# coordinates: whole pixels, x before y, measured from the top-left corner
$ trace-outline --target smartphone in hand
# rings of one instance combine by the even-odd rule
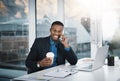
[[[62,36],[59,36],[59,40],[62,41]]]

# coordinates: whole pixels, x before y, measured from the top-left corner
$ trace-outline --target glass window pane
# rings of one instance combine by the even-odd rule
[[[120,15],[119,11],[120,5],[118,3],[120,2],[116,0],[111,0],[108,6],[106,6],[106,11],[103,12],[102,21],[101,25],[102,23],[103,34],[103,42],[104,44],[108,44],[110,46],[109,49],[110,52],[109,53],[113,54],[111,55],[119,56],[120,58]],[[106,0],[105,4],[108,3]]]
[[[49,29],[52,21],[56,20],[57,18],[57,0],[37,0],[36,4],[37,2],[37,28],[36,33],[37,31],[37,37],[42,37],[50,35],[49,34]]]
[[[29,28],[28,22],[28,18],[27,20],[28,14],[28,0],[1,0],[0,3],[0,66],[7,67],[12,67],[12,65],[15,69],[15,66],[21,67],[25,66],[24,63],[26,57],[26,53],[28,53],[28,26]]]
[[[72,46],[74,49],[74,50],[78,56],[78,58],[89,57],[90,57],[90,19],[89,15],[91,15],[86,12],[85,13],[85,9],[82,4],[81,5],[79,0],[68,0],[70,1],[65,0],[65,27],[66,25],[65,33],[69,38]]]
[[[84,14],[88,14],[84,12],[83,11],[81,15],[81,11],[80,13],[79,9],[83,9],[84,11],[84,8],[80,6],[76,0],[68,0],[70,1],[64,0],[37,0],[37,31],[36,29],[37,33],[37,37],[44,37],[49,35],[49,29],[51,25],[52,22],[56,20],[61,20],[59,19],[63,20],[64,26],[65,24],[64,34],[68,37],[70,44],[72,47],[75,53],[77,54],[78,58],[86,57],[90,57],[90,17],[87,15],[82,15]],[[62,15],[61,13],[62,11]]]

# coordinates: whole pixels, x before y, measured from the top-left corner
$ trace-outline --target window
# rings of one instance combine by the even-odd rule
[[[91,54],[95,53],[95,48],[101,46],[103,41],[104,46],[107,42],[107,44],[112,45],[114,55],[119,55],[120,51],[119,50],[120,46],[119,41],[120,36],[119,35],[119,20],[120,22],[119,16],[119,12],[116,10],[119,10],[119,5],[116,3],[120,3],[115,0],[110,0],[110,2],[105,1],[91,0],[89,3],[89,0],[37,0],[1,0],[0,3],[0,66],[6,65],[11,66],[15,65],[16,66],[21,67],[25,67],[24,63],[30,48],[34,41],[34,38],[39,37],[44,37],[49,35],[49,30],[50,26],[53,21],[59,20],[63,22],[65,26],[64,33],[69,39],[70,44],[78,57],[78,58],[89,57],[91,56]],[[114,3],[114,5],[110,6],[105,6],[106,4],[110,4]],[[100,6],[103,5],[102,7]],[[29,15],[29,20],[28,18]],[[110,33],[105,33],[108,32]]]
[[[80,9],[79,11],[80,7],[84,9],[84,8],[79,5],[76,0],[75,1],[69,0],[71,1],[63,0],[37,0],[37,8],[36,6],[37,10],[37,28],[36,33],[37,31],[37,37],[44,37],[49,35],[49,30],[50,26],[53,21],[58,20],[63,22],[65,26],[64,32],[67,37],[68,37],[70,44],[72,47],[75,53],[77,54],[78,58],[86,57],[90,57],[90,17],[88,15],[84,15],[84,16],[82,15],[87,13],[83,12],[83,14],[81,14]],[[76,10],[77,9],[79,10]]]
[[[7,67],[11,68],[9,67],[16,69],[24,69],[21,67],[25,66],[24,64],[25,58],[26,60],[26,55],[28,52],[28,28],[29,26],[27,16],[28,18],[28,0],[1,0],[0,3],[0,66],[2,67],[6,67],[7,69]],[[18,68],[14,68],[16,67],[20,67]],[[13,65],[14,67],[12,67]]]
[[[102,24],[101,22],[102,26],[103,32],[103,43],[104,45],[107,44],[109,45],[109,50],[112,55],[119,56],[120,58],[120,49],[119,51],[120,47],[120,32],[119,34],[120,28],[120,16],[118,10],[120,6],[114,7],[117,5],[118,2],[115,0],[116,1],[113,0],[112,3],[116,4],[116,5],[109,4],[111,5],[111,8],[104,12],[102,18],[101,17],[102,22],[101,20]]]

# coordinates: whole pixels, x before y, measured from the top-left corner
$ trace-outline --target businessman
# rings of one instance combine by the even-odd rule
[[[50,35],[46,37],[40,38],[36,38],[32,46],[28,56],[27,57],[25,63],[28,70],[28,74],[31,73],[45,69],[59,65],[64,64],[65,64],[65,60],[67,60],[71,65],[75,65],[76,64],[78,59],[68,42],[68,40],[63,33],[64,26],[62,22],[58,21],[54,21],[56,22],[53,22],[50,28]],[[52,60],[50,58],[46,57],[46,55],[48,52],[52,52],[54,55],[54,59],[52,63]]]

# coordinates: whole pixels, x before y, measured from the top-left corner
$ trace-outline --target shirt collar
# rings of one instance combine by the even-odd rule
[[[61,42],[60,41],[56,41],[56,43],[50,36],[50,44],[53,45],[57,45]]]
[[[50,44],[52,45],[56,44],[55,43],[50,36]]]

